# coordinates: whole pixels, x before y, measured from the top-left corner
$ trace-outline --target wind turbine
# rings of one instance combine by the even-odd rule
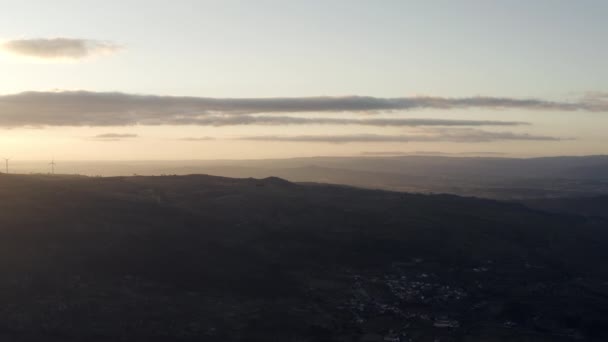
[[[9,162],[10,158],[3,158],[5,161],[5,166],[6,174],[10,173],[9,172]]]
[[[51,174],[55,174],[55,168],[56,162],[55,164],[54,157],[51,162],[49,164],[51,167]]]

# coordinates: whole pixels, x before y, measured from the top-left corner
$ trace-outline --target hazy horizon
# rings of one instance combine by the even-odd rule
[[[54,160],[56,163],[65,162],[76,162],[80,163],[95,162],[115,162],[119,163],[124,162],[187,162],[192,161],[196,162],[247,161],[260,161],[271,160],[310,159],[322,158],[323,159],[377,159],[388,158],[411,157],[431,157],[452,158],[507,159],[536,159],[601,157],[606,157],[608,154],[581,154],[577,155],[571,154],[539,155],[516,155],[499,152],[458,152],[452,153],[436,151],[418,151],[395,153],[382,151],[376,152],[364,152],[358,154],[348,155],[319,155],[284,157],[235,158],[191,158],[169,159],[59,159],[55,158],[39,159],[2,158],[2,160],[9,159],[11,166],[14,163],[48,163]]]

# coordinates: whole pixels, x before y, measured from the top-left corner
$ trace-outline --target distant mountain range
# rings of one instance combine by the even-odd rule
[[[261,178],[275,176],[295,182],[308,182],[341,184],[365,188],[427,193],[444,193],[502,199],[553,198],[591,196],[608,194],[608,156],[562,157],[531,158],[527,159],[484,157],[407,156],[377,157],[325,157],[259,160],[174,161],[100,162],[58,162],[57,168],[59,172],[110,176],[115,175],[205,174],[245,178],[250,177]],[[14,162],[17,172],[39,172],[49,167],[44,163],[22,163]]]

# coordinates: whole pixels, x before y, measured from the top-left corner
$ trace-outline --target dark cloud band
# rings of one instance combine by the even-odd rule
[[[29,126],[113,126],[136,125],[214,125],[258,123],[263,124],[314,123],[337,124],[362,124],[360,120],[338,122],[333,119],[294,118],[244,117],[249,114],[306,113],[310,112],[325,113],[373,113],[377,112],[428,109],[442,110],[476,108],[489,109],[516,109],[558,111],[588,111],[595,112],[608,111],[608,101],[604,95],[587,96],[577,102],[555,102],[533,99],[519,99],[487,97],[453,98],[425,97],[381,98],[353,96],[349,97],[262,98],[218,98],[153,96],[118,93],[101,93],[82,91],[67,91],[63,92],[30,92],[0,96],[0,126],[8,127]],[[409,125],[404,121],[391,121],[387,119],[377,119],[365,122],[371,125]],[[218,118],[221,116],[245,116],[240,118]],[[442,124],[449,125],[446,119]],[[425,121],[419,121],[420,126]]]

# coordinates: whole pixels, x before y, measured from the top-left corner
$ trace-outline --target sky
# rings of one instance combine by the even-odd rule
[[[54,1],[0,0],[0,156],[26,160],[125,160],[278,158],[329,155],[379,155],[425,151],[452,153],[484,152],[518,156],[608,154],[608,20],[608,1],[353,1],[212,1],[58,0]]]

